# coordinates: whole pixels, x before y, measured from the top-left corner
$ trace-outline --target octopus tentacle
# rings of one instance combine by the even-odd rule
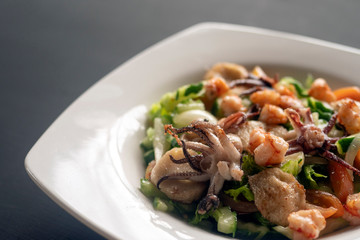
[[[264,86],[256,86],[254,87],[253,87],[243,91],[244,92],[241,92],[240,96],[246,96],[250,95],[255,92],[265,90],[263,89],[268,89]]]
[[[198,159],[192,157],[189,153],[186,148],[186,145],[184,141],[182,140],[181,140],[183,152],[185,157],[188,161],[190,167],[196,171],[198,172],[202,172],[201,171],[200,165],[198,160],[197,162]]]
[[[336,113],[334,114],[333,114],[328,123],[323,130],[324,133],[327,134],[329,133],[334,126],[335,125],[338,114]]]
[[[242,85],[253,86],[266,86],[267,84],[259,79],[237,79],[230,82],[229,85],[230,88],[234,88],[238,86],[244,86]]]
[[[217,208],[219,205],[219,199],[217,195],[220,191],[223,185],[225,180],[224,179],[220,174],[221,173],[217,172],[211,177],[210,181],[210,185],[206,197],[201,200],[199,204],[198,213],[200,214],[204,214],[210,210],[212,207]]]
[[[354,172],[358,175],[360,176],[360,170],[354,167],[345,161],[344,160],[333,153],[327,150],[319,150],[320,156],[321,156],[331,161],[334,161],[342,165],[348,169]]]
[[[300,110],[298,111],[300,111],[300,115],[303,116],[305,125],[312,124],[314,124],[313,118],[311,114],[311,110],[308,108],[304,108]]]
[[[222,130],[220,135],[219,138],[221,145],[225,149],[227,149],[228,150],[223,152],[227,155],[228,155],[228,158],[231,159],[235,159],[240,161],[241,155],[237,149],[235,147],[229,140],[224,131]]]
[[[186,158],[176,159],[171,155],[169,155],[170,160],[174,163],[177,164],[181,164],[188,163],[188,159]],[[203,156],[199,155],[197,156],[192,156],[192,158],[198,158]]]
[[[289,145],[289,148],[294,147],[298,145],[298,143],[297,139],[294,139],[287,141]]]
[[[205,156],[212,154],[214,150],[208,146],[202,143],[198,142],[191,141],[187,141],[186,143],[186,147],[195,151],[200,152]]]
[[[287,151],[285,155],[285,156],[293,154],[299,152],[304,151],[302,147],[299,145],[291,147],[287,150]]]
[[[214,194],[207,194],[200,202],[198,206],[198,213],[203,215],[204,214],[211,210],[211,208],[216,208],[219,206],[220,202],[219,198]]]
[[[201,182],[206,181],[210,178],[209,177],[208,175],[204,173],[194,172],[178,172],[180,173],[176,173],[164,176],[159,179],[156,185],[157,188],[160,189],[160,184],[166,180],[188,180],[197,181]]]
[[[294,128],[297,133],[300,134],[302,126],[303,128],[304,126],[305,125],[301,122],[299,113],[297,113],[294,109],[288,108],[286,110],[285,108],[285,113],[287,116],[291,124]]]
[[[212,144],[207,135],[202,129],[198,128],[197,128],[192,125],[178,129],[173,127],[171,124],[168,124],[164,126],[166,132],[175,137],[178,143],[180,142],[180,140],[177,135],[178,134],[184,133],[187,132],[192,132],[196,134],[211,147]]]
[[[256,115],[259,115],[261,111],[261,106],[260,108],[259,104],[253,104],[248,110],[247,115],[249,119],[250,115],[252,117]]]

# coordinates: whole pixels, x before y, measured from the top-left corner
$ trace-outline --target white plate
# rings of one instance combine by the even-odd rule
[[[138,191],[139,180],[144,174],[144,167],[139,143],[144,135],[144,124],[147,109],[152,102],[158,101],[161,95],[184,84],[199,81],[206,69],[216,62],[226,61],[249,65],[259,64],[266,67],[270,72],[278,72],[282,75],[289,74],[305,78],[307,73],[323,73],[334,86],[357,84],[360,73],[360,50],[306,37],[243,26],[218,23],[203,23],[189,28],[151,47],[122,65],[106,76],[82,95],[58,118],[36,143],[27,156],[25,162],[26,169],[36,184],[56,202],[71,214],[91,228],[108,238],[129,239],[218,239],[222,236],[206,232],[168,215],[153,210],[151,202]],[[327,239],[355,239],[360,233],[360,229],[354,228],[347,231],[332,235]]]

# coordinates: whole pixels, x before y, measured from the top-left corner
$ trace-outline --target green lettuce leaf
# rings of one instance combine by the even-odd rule
[[[186,85],[180,88],[174,92],[169,92],[163,95],[159,102],[152,105],[149,114],[150,120],[152,121],[156,118],[160,118],[164,124],[172,124],[173,116],[179,103],[180,104],[179,109],[189,107],[202,108],[201,103],[197,102],[197,103],[193,102],[189,106],[189,100],[194,100],[199,98],[204,95],[205,91],[203,87],[203,83],[201,82],[197,84]],[[188,106],[184,106],[184,104],[188,104]]]
[[[299,182],[305,186],[305,188],[315,189],[319,189],[320,187],[318,181],[320,181],[321,178],[326,178],[328,177],[322,173],[325,172],[324,169],[320,169],[326,167],[326,165],[305,165],[303,168],[303,170],[299,176]]]
[[[254,201],[254,195],[250,189],[248,184],[246,184],[238,188],[234,189],[229,189],[224,191],[225,193],[226,194],[232,197],[235,201],[238,200],[238,196],[241,194],[242,195],[249,201]]]
[[[245,175],[252,175],[256,174],[265,169],[265,168],[256,164],[253,156],[249,154],[243,154],[242,159],[242,163],[241,165],[242,169],[245,173]]]
[[[303,152],[299,152],[289,155],[287,155],[284,160],[284,162],[280,167],[281,170],[287,173],[291,174],[296,177],[301,171],[304,163],[304,154]]]
[[[324,120],[329,121],[333,114],[334,113],[333,110],[326,106],[325,105],[324,103],[315,99],[311,97],[307,98],[307,104],[311,111],[311,112],[315,112],[319,113],[319,118]]]

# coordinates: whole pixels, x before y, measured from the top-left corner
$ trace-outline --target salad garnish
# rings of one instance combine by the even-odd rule
[[[148,197],[152,199],[154,208],[180,216],[191,224],[238,238],[255,239],[287,239],[313,239],[349,225],[360,225],[360,89],[354,86],[342,88],[332,91],[325,79],[309,76],[302,82],[290,76],[268,76],[261,67],[256,66],[249,72],[244,66],[233,63],[218,63],[206,72],[202,81],[181,87],[175,91],[164,94],[160,101],[151,106],[146,136],[140,145],[143,150],[146,169],[144,177],[140,182],[140,190]]]

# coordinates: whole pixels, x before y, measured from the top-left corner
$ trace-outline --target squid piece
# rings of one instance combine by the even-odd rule
[[[181,165],[174,163],[175,159],[183,159],[184,155],[181,148],[173,148],[166,153],[158,160],[151,165],[153,165],[151,171],[149,175],[150,181],[169,197],[170,199],[178,201],[185,203],[190,203],[199,199],[205,190],[206,189],[206,185],[205,181],[209,180],[208,177],[193,170],[191,166],[187,162]],[[164,182],[164,175],[169,180]],[[192,154],[197,154],[193,151],[191,151]]]
[[[195,121],[186,127],[178,129],[170,125],[165,125],[165,131],[174,136],[182,147],[184,157],[180,159],[175,160],[171,154],[169,157],[173,162],[173,163],[181,165],[186,164],[191,168],[191,176],[189,176],[189,170],[188,170],[174,174],[165,174],[158,180],[158,186],[161,189],[160,183],[174,179],[190,179],[196,181],[206,181],[210,180],[207,195],[200,201],[198,211],[199,214],[204,214],[212,208],[218,207],[219,203],[218,194],[222,188],[225,180],[234,180],[241,181],[243,174],[240,164],[241,153],[238,151],[239,146],[235,146],[225,132],[219,125],[210,123],[205,121]],[[184,133],[186,132],[196,134],[201,140],[201,142],[179,140],[178,134]],[[201,153],[193,155],[190,150],[191,150]],[[233,140],[237,138],[231,136]]]

